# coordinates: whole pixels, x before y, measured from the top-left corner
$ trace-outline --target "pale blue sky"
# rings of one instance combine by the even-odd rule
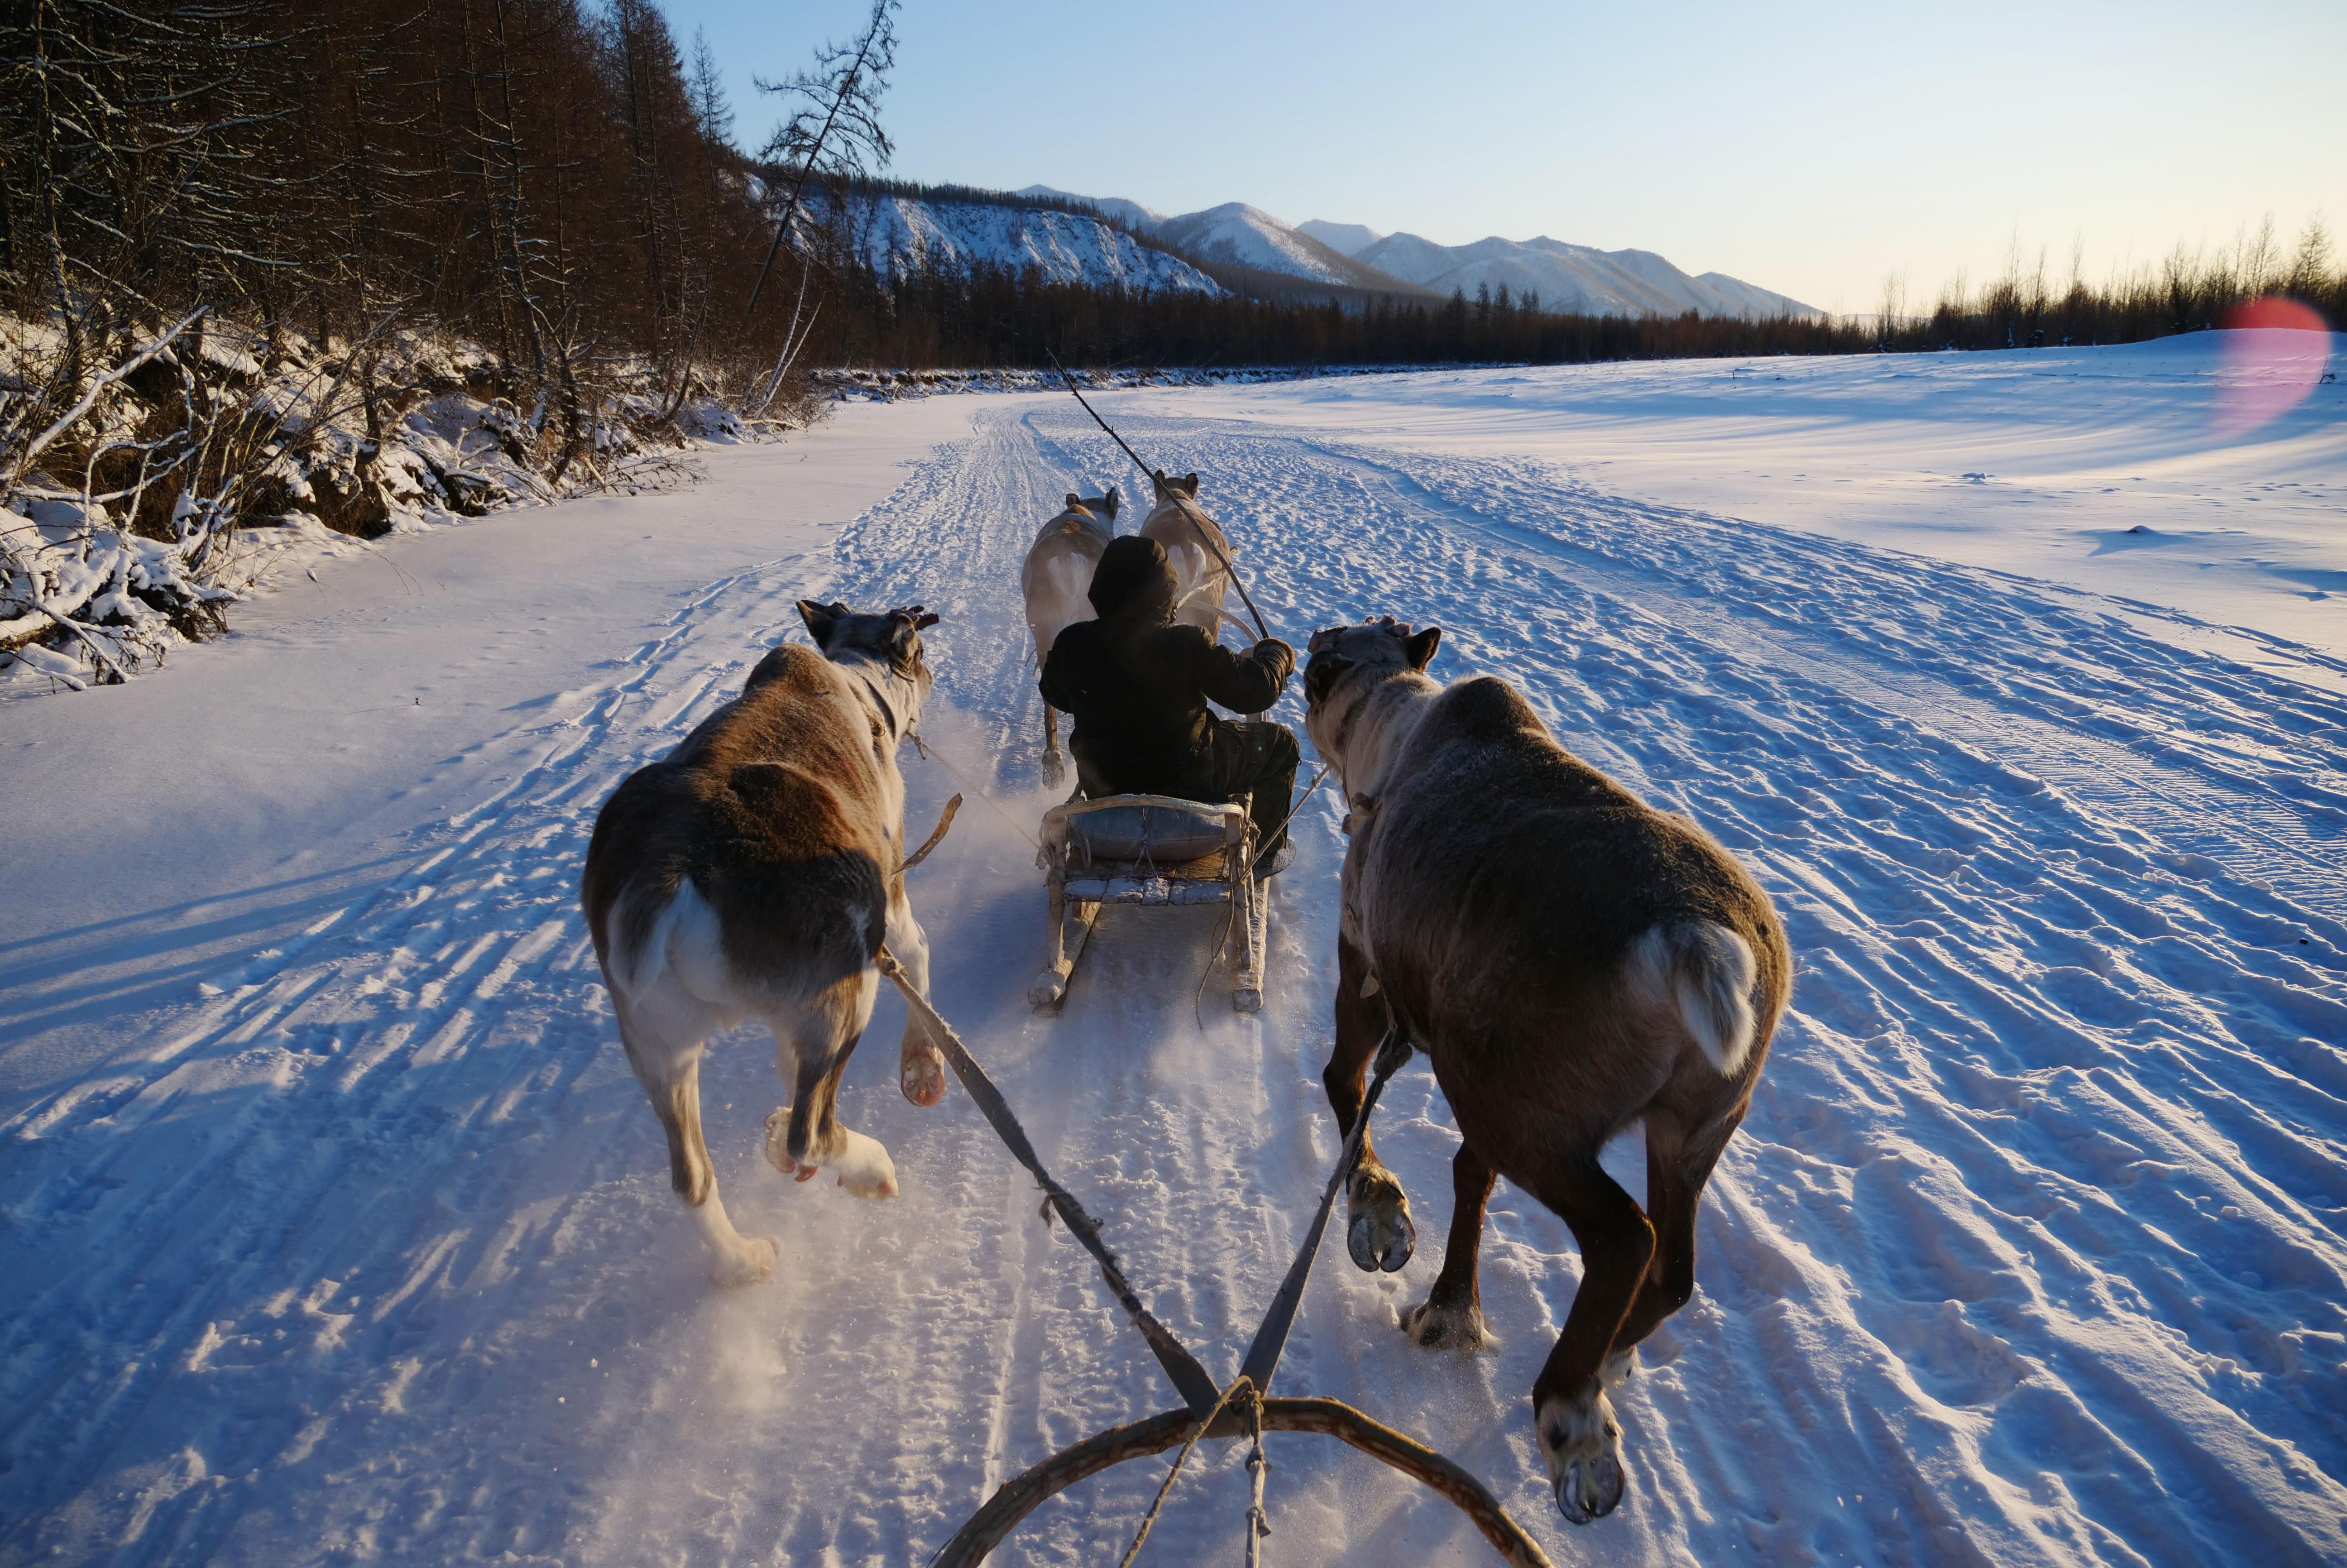
[[[1839,312],[1871,312],[1894,270],[1922,295],[1961,268],[1977,281],[2000,268],[2016,234],[2030,256],[2044,244],[2059,272],[2081,241],[2091,277],[2188,243],[2222,244],[2270,211],[2288,238],[2319,208],[2347,246],[2347,3],[1898,5],[1849,4],[1622,5],[1219,0],[1133,5],[1070,0],[907,0],[887,113],[899,178],[1010,189],[1037,181],[1088,194],[1126,196],[1169,214],[1243,200],[1292,223],[1320,217],[1459,244],[1491,234],[1656,251],[1690,272],[1717,270]],[[851,33],[865,9],[856,0],[664,0],[682,44],[703,26],[733,86],[742,141],[753,151],[773,118],[748,79],[798,68],[818,37]]]

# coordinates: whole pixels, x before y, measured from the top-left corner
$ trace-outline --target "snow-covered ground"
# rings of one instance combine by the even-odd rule
[[[1308,1290],[1277,1388],[1345,1398],[1482,1475],[1562,1563],[2321,1563],[2347,1557],[2347,406],[2334,384],[2264,429],[2219,438],[2215,343],[2066,353],[1622,366],[1102,395],[1103,412],[1154,462],[1199,472],[1266,611],[1286,633],[1383,611],[1447,629],[1438,672],[1509,675],[1575,750],[1702,821],[1752,864],[1786,914],[1802,971],[1752,1114],[1709,1190],[1695,1302],[1654,1339],[1621,1399],[1633,1492],[1620,1515],[1569,1533],[1545,1495],[1525,1397],[1579,1268],[1563,1226],[1503,1184],[1484,1247],[1484,1303],[1502,1344],[1475,1359],[1419,1352],[1390,1327],[1438,1266],[1454,1134],[1423,1066],[1405,1070],[1379,1112],[1379,1151],[1415,1194],[1422,1250],[1401,1276],[1362,1276],[1330,1245]],[[1063,491],[1133,477],[1071,401],[1007,394],[857,406],[790,444],[711,453],[702,487],[502,516],[333,558],[240,611],[237,632],[130,686],[0,705],[11,894],[0,908],[0,1562],[900,1563],[925,1559],[999,1481],[1070,1440],[1174,1403],[1145,1351],[960,1093],[922,1112],[894,1090],[892,1000],[848,1077],[846,1119],[892,1147],[906,1196],[884,1206],[778,1178],[759,1158],[761,1119],[783,1096],[763,1040],[724,1040],[702,1088],[728,1205],[785,1259],[766,1286],[720,1295],[669,1192],[659,1132],[622,1061],[575,903],[579,856],[603,796],[724,699],[808,595],[938,608],[930,738],[1023,822],[1045,804],[1015,569]],[[1042,911],[1027,845],[977,801],[915,881],[944,1009],[993,1071],[1055,1172],[1094,1207],[1157,1315],[1226,1377],[1288,1261],[1337,1143],[1321,1096],[1340,834],[1324,791],[1276,896],[1268,1007],[1235,1018],[1198,911],[1112,912],[1060,1019],[1028,1014]],[[1271,1558],[1284,1564],[1486,1561],[1455,1511],[1326,1439],[1273,1436]],[[1128,1464],[1044,1507],[997,1556],[1012,1564],[1113,1561],[1163,1472]],[[1226,1447],[1205,1451],[1168,1502],[1145,1561],[1236,1560],[1246,1477]],[[943,764],[906,756],[917,831],[958,784]]]

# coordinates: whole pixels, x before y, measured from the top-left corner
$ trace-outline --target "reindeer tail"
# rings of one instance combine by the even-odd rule
[[[1707,1059],[1723,1077],[1733,1077],[1740,1068],[1756,1037],[1756,1020],[1750,999],[1757,971],[1750,946],[1736,931],[1706,919],[1665,920],[1645,932],[1632,946],[1628,967],[1629,980],[1651,1003],[1674,1009]]]

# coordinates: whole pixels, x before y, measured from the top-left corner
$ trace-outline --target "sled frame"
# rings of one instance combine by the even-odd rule
[[[1255,878],[1249,795],[1230,803],[1204,803],[1163,795],[1134,794],[1071,800],[1049,809],[1042,819],[1037,864],[1046,872],[1048,922],[1046,962],[1029,990],[1029,1000],[1039,1011],[1056,1012],[1063,1004],[1076,968],[1104,906],[1215,905],[1235,907],[1241,930],[1233,989],[1234,1009],[1252,1013],[1261,1009],[1269,890]],[[1086,859],[1075,843],[1071,825],[1092,812],[1144,806],[1218,822],[1225,835],[1225,847],[1215,854],[1187,862],[1163,865],[1145,856],[1131,860]]]

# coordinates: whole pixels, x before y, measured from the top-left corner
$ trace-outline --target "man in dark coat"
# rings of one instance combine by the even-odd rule
[[[1228,801],[1251,789],[1258,864],[1269,865],[1281,849],[1300,750],[1292,733],[1279,723],[1223,721],[1206,708],[1209,700],[1240,713],[1264,712],[1276,701],[1296,661],[1289,644],[1267,638],[1243,655],[1223,649],[1204,628],[1173,622],[1177,579],[1162,546],[1153,539],[1126,535],[1106,547],[1088,593],[1099,619],[1069,626],[1054,642],[1039,683],[1044,700],[1074,718],[1070,747],[1087,796],[1144,792],[1206,802]]]

